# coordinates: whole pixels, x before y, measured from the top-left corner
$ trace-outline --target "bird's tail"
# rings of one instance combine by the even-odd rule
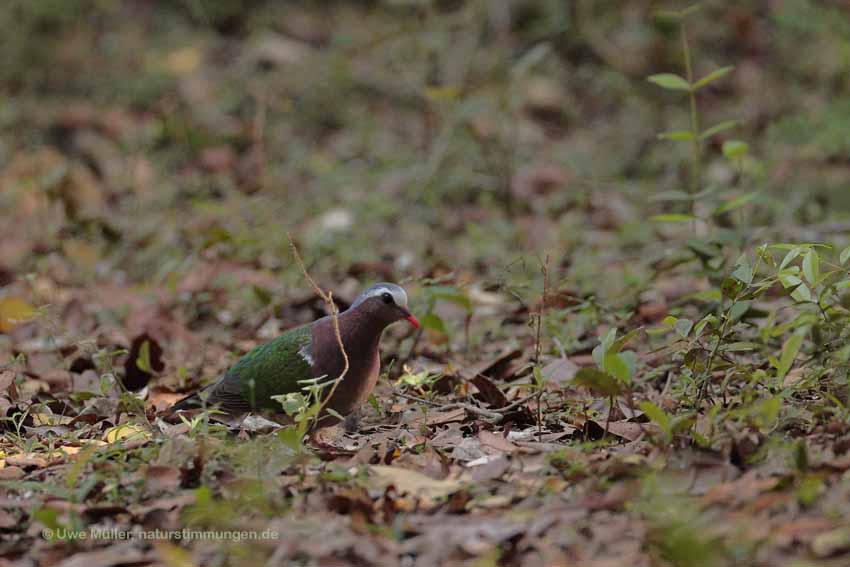
[[[197,409],[201,409],[205,407],[204,399],[199,395],[210,387],[208,386],[175,402],[169,409],[173,412],[174,411]]]

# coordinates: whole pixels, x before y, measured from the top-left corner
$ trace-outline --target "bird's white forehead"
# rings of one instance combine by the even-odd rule
[[[370,297],[380,296],[384,293],[390,293],[392,296],[395,304],[402,307],[407,307],[408,301],[407,295],[403,288],[394,284],[376,284],[364,292],[362,296],[363,299]]]

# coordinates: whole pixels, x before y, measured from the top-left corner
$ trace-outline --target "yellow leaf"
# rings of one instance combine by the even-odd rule
[[[203,55],[200,49],[196,47],[185,47],[172,52],[165,58],[165,67],[171,72],[176,75],[181,75],[190,73],[197,69],[203,60]]]
[[[195,563],[193,562],[190,554],[185,550],[171,543],[164,541],[158,541],[153,545],[161,561],[169,567],[194,567]]]
[[[0,469],[4,468],[6,464],[5,459],[6,454],[4,450],[0,450]]]
[[[73,418],[69,416],[57,415],[49,413],[31,413],[29,414],[33,421],[33,425],[38,426],[42,426],[65,425],[71,422]]]
[[[35,308],[27,302],[19,297],[9,296],[0,298],[0,332],[6,333],[11,331],[19,324],[33,319],[37,313]]]
[[[99,260],[99,253],[97,247],[89,243],[79,240],[68,240],[63,243],[63,251],[66,257],[76,266],[82,270],[90,272],[94,271]]]
[[[132,440],[147,439],[151,438],[151,434],[147,428],[136,424],[126,423],[108,429],[104,435],[104,439],[109,443],[114,443],[121,440]]]
[[[457,99],[460,93],[460,92],[457,88],[449,86],[437,86],[435,87],[427,87],[425,90],[425,97],[432,102],[449,101]]]

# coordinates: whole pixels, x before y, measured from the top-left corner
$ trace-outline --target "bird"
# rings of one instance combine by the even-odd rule
[[[180,400],[171,407],[172,411],[214,407],[232,418],[254,413],[283,413],[283,407],[273,396],[302,392],[306,381],[338,378],[346,367],[331,315],[310,323],[290,329],[273,339],[254,348],[237,361],[220,379],[199,391]],[[349,307],[337,317],[340,338],[349,362],[348,370],[325,404],[323,414],[314,427],[321,428],[337,423],[339,419],[334,413],[345,418],[367,400],[375,386],[380,372],[379,344],[384,329],[395,322],[405,320],[418,329],[421,325],[408,307],[408,298],[404,289],[397,284],[384,282],[373,285],[361,293]]]

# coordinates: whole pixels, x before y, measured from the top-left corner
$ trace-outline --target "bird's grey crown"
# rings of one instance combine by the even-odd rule
[[[385,293],[390,293],[395,304],[401,307],[407,307],[408,302],[407,295],[403,288],[393,283],[379,283],[370,287],[360,294],[350,307],[354,308],[370,297],[378,297]]]

